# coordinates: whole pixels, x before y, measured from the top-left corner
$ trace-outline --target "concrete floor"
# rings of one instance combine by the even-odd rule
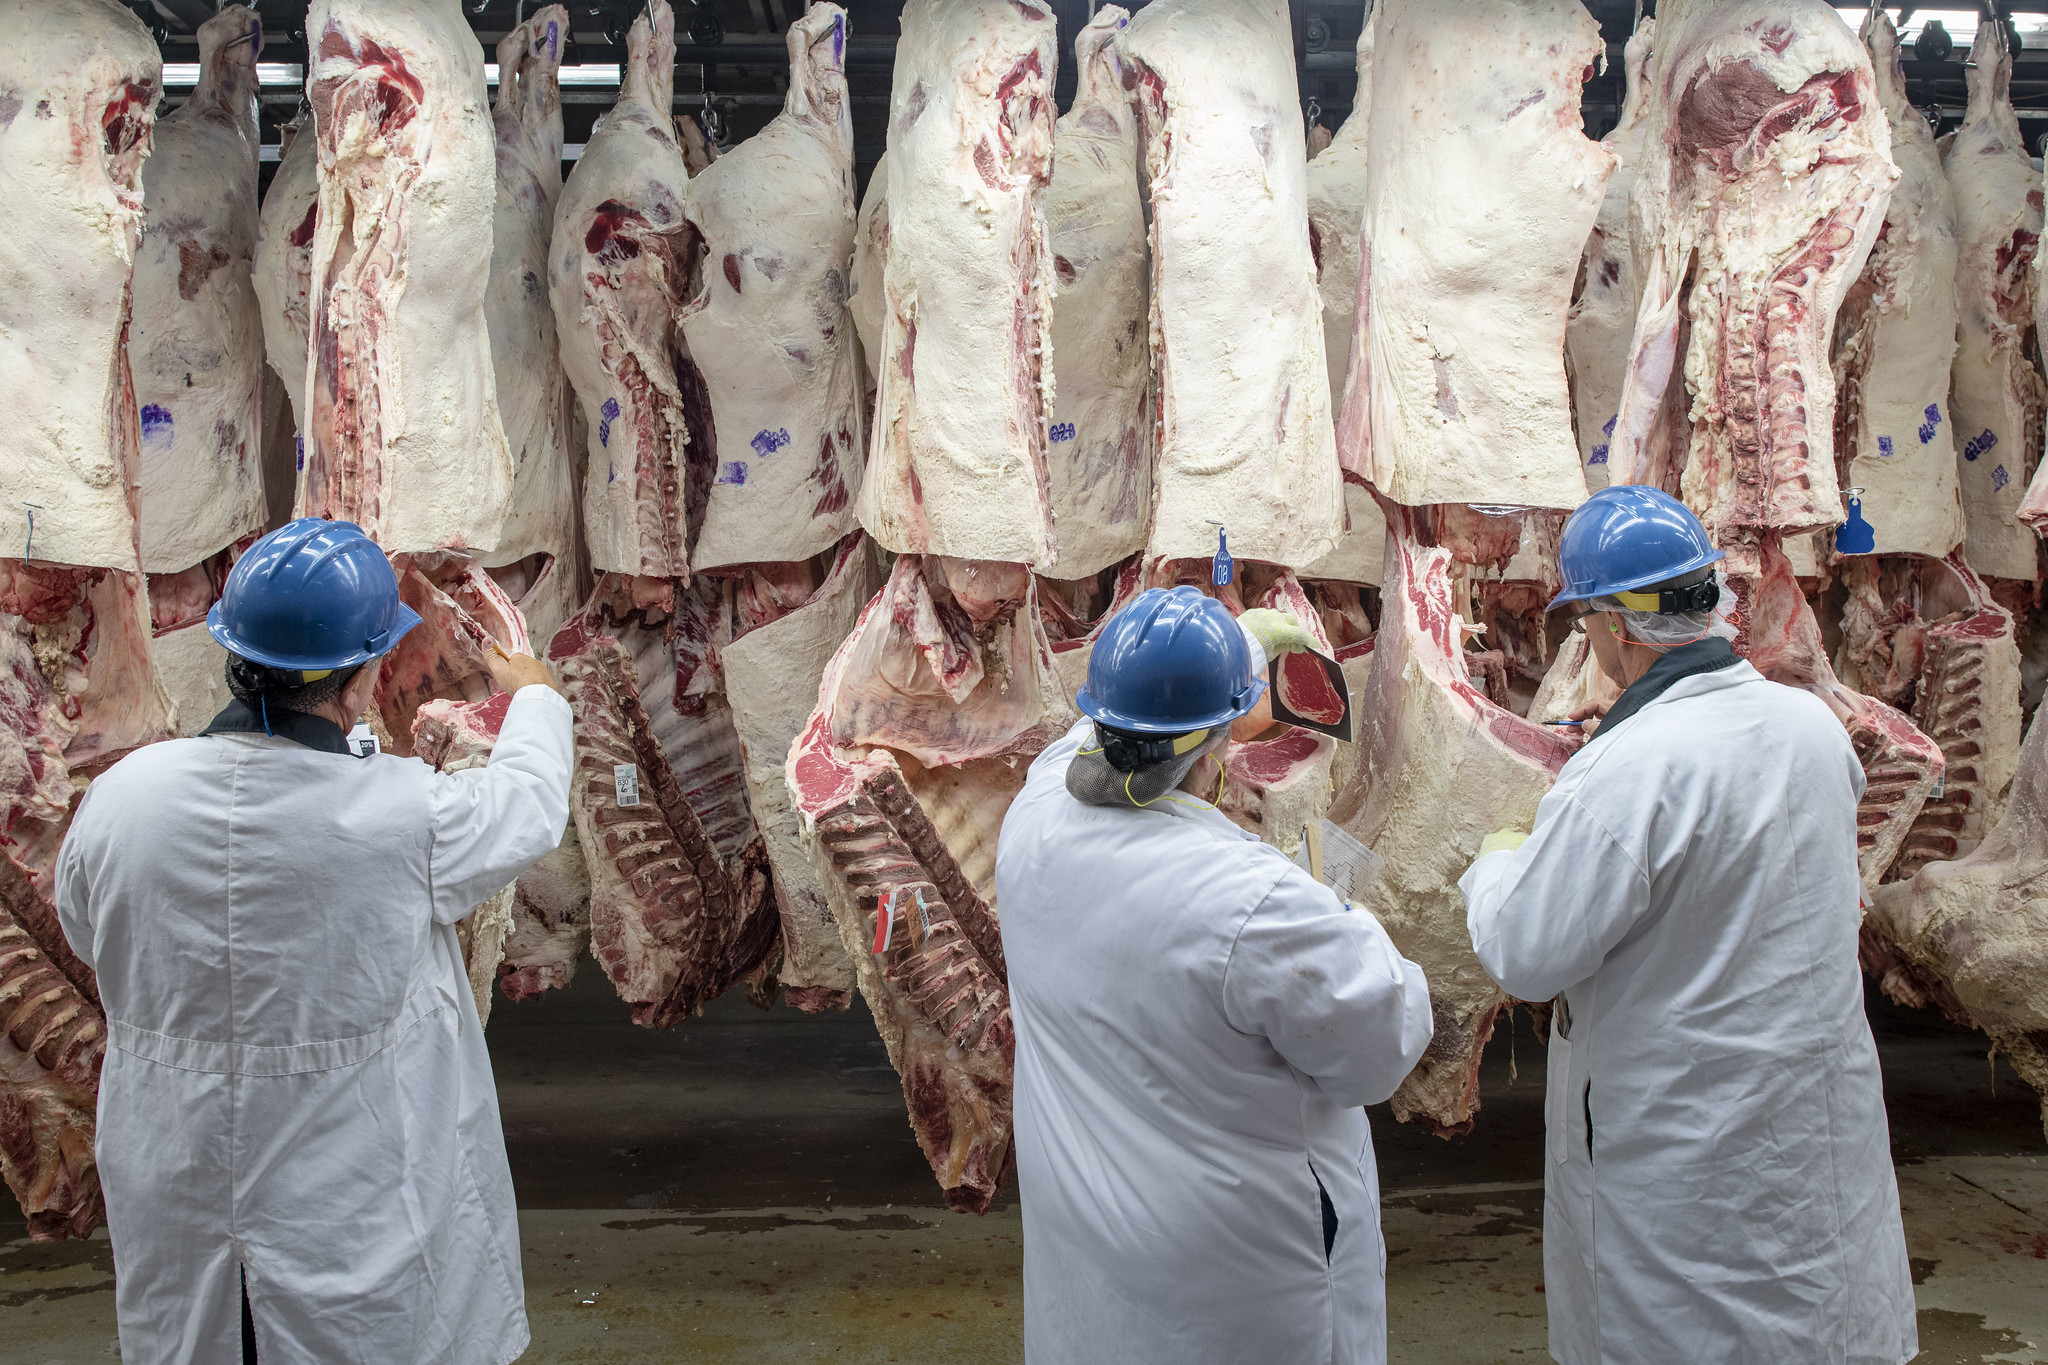
[[[1011,1200],[981,1220],[947,1214],[904,1122],[900,1090],[862,1010],[815,1020],[782,1010],[762,1014],[733,996],[673,1034],[638,1030],[590,964],[569,990],[520,1007],[499,1003],[490,1031],[522,1220],[533,1344],[526,1363],[917,1361],[940,1365],[1020,1361],[1020,1223]],[[2004,1065],[1987,1065],[1983,1039],[1927,1016],[1874,1003],[1919,1306],[1923,1362],[2048,1361],[2048,1155],[2035,1098]],[[1483,1070],[1484,1109],[1477,1132],[1447,1143],[1374,1114],[1385,1199],[1392,1360],[1437,1363],[1545,1360],[1540,1243],[1542,1049],[1524,1019],[1498,1033]],[[18,1211],[0,1195],[0,1365],[117,1360],[107,1242],[38,1247],[23,1240]]]

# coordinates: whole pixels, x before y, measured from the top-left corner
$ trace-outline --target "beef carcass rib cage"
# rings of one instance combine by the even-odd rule
[[[1578,132],[1581,81],[1601,46],[1597,25],[1573,0],[1388,0],[1377,22],[1372,99],[1380,111],[1369,133],[1368,203],[1361,234],[1360,309],[1337,448],[1346,471],[1404,504],[1471,503],[1572,508],[1584,499],[1586,486],[1572,432],[1562,346],[1578,262],[1617,157]]]
[[[1941,747],[1944,775],[1912,825],[1894,866],[1894,876],[1910,877],[1926,863],[1968,855],[1997,821],[2017,766],[2021,742],[2020,660],[2012,616],[1992,600],[1988,588],[1957,551],[1940,560],[1920,556],[1848,558],[1838,565],[1845,587],[1838,669],[1858,689],[1910,714],[1917,728]]]
[[[319,185],[317,141],[309,115],[304,115],[281,131],[283,156],[259,211],[252,277],[260,308],[264,346],[268,364],[288,395],[293,433],[303,433],[310,329],[312,251],[318,215]],[[294,470],[303,463],[303,436],[295,436]]]
[[[457,548],[479,553],[496,547],[512,493],[512,461],[499,415],[484,304],[490,274],[495,172],[492,126],[484,101],[483,56],[457,0],[314,0],[306,19],[311,58],[308,87],[318,151],[319,201],[312,251],[307,390],[301,409],[306,454],[297,507],[300,514],[354,520],[390,554]]]
[[[0,554],[134,573],[138,567],[133,497],[139,459],[139,437],[128,349],[132,269],[143,217],[142,162],[149,152],[161,70],[156,47],[134,14],[113,0],[9,0],[0,10],[14,38],[0,64],[0,204],[0,390],[8,394],[8,419],[0,431]]]
[[[1055,556],[1047,467],[1052,266],[1040,198],[1052,170],[1057,32],[1051,7],[1040,0],[910,0],[904,9],[894,71],[888,139],[882,333],[879,354],[869,360],[879,384],[866,476],[857,501],[861,523],[890,551],[1047,565]]]
[[[2043,946],[2048,938],[2048,736],[2038,713],[2021,752],[2009,802],[1998,824],[1975,850],[1960,858],[1929,863],[1910,879],[1877,887],[1863,922],[1862,943],[1865,968],[1880,976],[1886,993],[1903,1004],[1940,1007],[1951,1019],[1985,1030],[2023,1078],[2043,1095],[2044,1131],[2048,1131],[2048,991],[2044,991]]]
[[[1610,457],[1613,482],[1651,484],[1682,493],[1720,545],[1741,534],[1818,529],[1843,520],[1833,451],[1834,381],[1829,362],[1831,332],[1840,302],[1863,268],[1896,178],[1868,54],[1835,12],[1819,0],[1673,0],[1658,11],[1649,118],[1636,170],[1629,251],[1643,290]]]
[[[3,647],[23,703],[6,709],[1,746],[24,745],[30,787],[41,794],[27,804],[39,818],[60,820],[72,802],[68,778],[57,778],[50,762],[73,774],[105,767],[129,751],[167,736],[173,712],[151,659],[149,602],[133,573],[0,559],[0,636],[10,637]],[[20,772],[9,762],[0,783],[10,802],[21,789]]]
[[[773,872],[773,890],[781,920],[783,959],[779,974],[786,1003],[809,1014],[849,1005],[856,973],[840,937],[821,872],[808,849],[785,771],[790,749],[815,709],[826,666],[839,646],[848,637],[876,586],[872,552],[864,536],[856,532],[829,554],[822,583],[803,565],[782,566],[778,574],[749,571],[738,624],[749,626],[721,651],[733,721],[743,752],[750,808],[763,836]]]
[[[1617,123],[1604,140],[1618,161],[1608,184],[1582,259],[1580,291],[1571,308],[1565,332],[1577,432],[1588,489],[1604,488],[1609,480],[1610,443],[1616,424],[1640,292],[1630,251],[1629,203],[1644,137],[1657,20],[1644,17],[1624,47],[1625,98]]]
[[[547,639],[580,605],[590,586],[581,561],[577,477],[579,466],[571,420],[574,399],[558,353],[555,318],[547,293],[550,244],[562,182],[563,125],[558,70],[570,26],[564,7],[552,4],[533,13],[498,43],[499,87],[493,118],[496,153],[496,187],[490,278],[484,301],[499,412],[514,467],[509,508],[496,549],[482,557],[520,607],[535,637]]]
[[[1488,833],[1501,828],[1526,828],[1572,748],[1553,733],[1504,709],[1473,684],[1464,638],[1469,567],[1511,557],[1518,535],[1494,536],[1458,511],[1388,505],[1387,559],[1380,621],[1358,710],[1358,750],[1349,774],[1332,799],[1329,817],[1386,859],[1385,869],[1361,897],[1407,957],[1423,966],[1429,981],[1436,1030],[1423,1058],[1392,1099],[1397,1119],[1421,1117],[1442,1135],[1469,1130],[1479,1104],[1478,1066],[1482,1049],[1507,998],[1474,957],[1456,884]]]
[[[686,460],[692,424],[706,420],[702,382],[684,350],[676,324],[676,309],[692,292],[693,234],[681,216],[688,175],[670,111],[674,61],[674,20],[667,0],[653,0],[629,32],[619,102],[599,120],[562,192],[555,220],[549,281],[562,361],[581,405],[588,435],[583,511],[591,564],[596,571],[662,578],[688,578],[689,531],[709,489],[710,467]]]
[[[578,722],[570,805],[590,873],[591,950],[641,1026],[666,1028],[702,1012],[703,1005],[745,977],[758,1004],[768,1001],[779,929],[766,849],[748,805],[742,754],[719,674],[718,650],[731,638],[729,585],[706,577],[678,586],[605,574],[592,601],[557,634],[550,648]]]
[[[395,557],[401,597],[423,620],[381,659],[375,702],[394,753],[407,754],[419,708],[438,698],[482,702],[495,691],[488,659],[491,652],[532,654],[532,644],[522,616],[496,580],[471,557],[446,552]]]
[[[1843,486],[1850,489],[1851,524],[1840,538],[1840,548],[1851,553],[1946,555],[1964,540],[1965,520],[1958,490],[1949,390],[1957,333],[1955,205],[1926,121],[1908,102],[1897,30],[1882,10],[1874,10],[1863,24],[1880,98],[1891,127],[1891,153],[1901,173],[1863,272],[1845,297],[1837,322],[1833,367],[1837,389],[1836,456]]]
[[[862,392],[857,338],[845,305],[856,217],[852,125],[843,67],[847,17],[837,5],[817,4],[789,29],[790,80],[784,109],[769,125],[691,180],[683,209],[704,254],[695,275],[698,291],[680,310],[680,325],[707,390],[708,416],[690,461],[715,470],[691,562],[696,571],[752,562],[796,562],[827,549],[858,524],[852,497],[862,476]]]
[[[1056,286],[1051,333],[1056,397],[1049,430],[1049,488],[1058,558],[1044,571],[1064,581],[1090,577],[1143,549],[1150,523],[1154,438],[1148,322],[1149,260],[1144,206],[1138,179],[1138,121],[1123,88],[1114,43],[1129,16],[1116,5],[1105,5],[1075,37],[1077,89],[1071,109],[1057,123],[1051,180],[1043,203]]]
[[[1228,525],[1234,554],[1299,569],[1333,550],[1343,522],[1320,306],[1307,220],[1306,154],[1287,6],[1280,0],[1159,0],[1137,13],[1118,38],[1117,54],[1144,133],[1151,213],[1152,273],[1151,342],[1158,399],[1151,559],[1212,554],[1218,521]]]
[[[1973,569],[1989,578],[2036,579],[2036,537],[2016,519],[2028,492],[2028,476],[2040,456],[2048,387],[2027,351],[2027,332],[2034,325],[2039,291],[2035,257],[2043,225],[2042,177],[2032,166],[2010,97],[2012,57],[2005,49],[2000,24],[1981,26],[1972,49],[1966,115],[1942,162],[1954,194],[1957,219],[1959,338],[1952,379],[1961,497],[1968,524],[1964,554]]]

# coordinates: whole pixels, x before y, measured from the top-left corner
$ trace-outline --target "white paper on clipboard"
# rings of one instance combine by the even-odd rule
[[[1313,826],[1305,826],[1301,850],[1294,856],[1294,862],[1329,887],[1341,900],[1357,900],[1384,869],[1384,859],[1330,820],[1323,819]]]

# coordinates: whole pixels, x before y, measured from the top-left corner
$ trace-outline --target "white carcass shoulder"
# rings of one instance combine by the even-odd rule
[[[1279,0],[1159,0],[1136,15],[1117,44],[1146,138],[1153,244],[1152,342],[1159,395],[1154,517],[1148,556],[1175,558],[1214,553],[1219,522],[1227,525],[1234,554],[1298,569],[1334,549],[1343,521],[1315,265],[1308,235],[1305,144],[1287,5]]]
[[[1957,344],[1957,245],[1954,200],[1926,121],[1908,101],[1897,29],[1881,9],[1866,18],[1862,32],[1891,132],[1891,153],[1900,170],[1879,235],[1858,282],[1848,291],[1837,320],[1833,362],[1840,414],[1834,427],[1844,446],[1836,454],[1849,495],[1849,521],[1835,542],[1841,552],[1945,556],[1963,540],[1966,524],[1957,489],[1957,464],[1948,409],[1951,367]]]
[[[1345,467],[1404,505],[1456,502],[1571,508],[1584,499],[1585,483],[1572,433],[1562,348],[1578,262],[1617,156],[1578,131],[1582,76],[1602,48],[1597,25],[1575,0],[1389,0],[1378,21],[1369,152],[1369,202],[1361,238],[1362,308],[1338,443]]]
[[[1588,489],[1606,487],[1609,475],[1609,445],[1616,421],[1639,293],[1629,246],[1629,199],[1644,134],[1656,20],[1645,18],[1629,38],[1624,50],[1625,99],[1619,120],[1605,140],[1617,159],[1582,259],[1580,293],[1569,314],[1566,337],[1579,442]]]
[[[880,383],[867,474],[858,501],[861,522],[887,550],[1045,565],[1055,556],[1047,492],[1051,264],[1040,198],[1052,170],[1057,24],[1046,0],[910,0],[903,12],[890,109],[883,339],[872,367]]]
[[[883,274],[887,232],[886,188],[888,159],[886,152],[876,161],[857,217],[848,306],[862,347],[864,386],[868,399],[872,399],[878,382],[875,368],[881,353],[884,311]]]
[[[252,280],[259,301],[266,358],[288,395],[294,432],[302,432],[310,316],[311,260],[319,197],[318,154],[310,115],[285,128],[282,158],[259,211]],[[302,436],[293,463],[303,465]]]
[[[676,308],[688,293],[688,229],[681,212],[688,174],[670,110],[674,64],[674,19],[666,0],[653,0],[629,33],[619,101],[598,121],[562,193],[556,216],[548,279],[562,360],[583,411],[588,437],[583,513],[591,563],[595,570],[665,578],[688,578],[684,482],[689,430],[677,366]]]
[[[264,501],[260,467],[263,345],[251,271],[257,220],[257,53],[261,43],[260,20],[248,6],[230,5],[202,26],[199,35],[202,75],[189,101],[157,123],[152,155],[144,168],[146,220],[135,270],[130,352],[141,428],[140,488],[142,560],[145,572],[168,573],[187,569],[263,526]]]
[[[1091,576],[1143,548],[1151,516],[1154,431],[1148,329],[1149,251],[1138,173],[1138,127],[1123,84],[1113,41],[1129,17],[1116,5],[1105,5],[1075,38],[1077,89],[1072,107],[1057,123],[1051,183],[1045,195],[1045,215],[1056,281],[1052,328],[1056,399],[1048,435],[1049,484],[1058,558],[1045,572],[1064,581]]]
[[[453,548],[486,552],[497,545],[511,494],[512,463],[499,416],[484,307],[490,268],[496,160],[480,48],[457,0],[314,0],[306,18],[312,65],[308,85],[319,155],[320,202],[313,247],[307,399],[301,406],[306,450],[297,511],[357,521],[389,554]]]
[[[161,70],[155,45],[128,9],[112,0],[9,0],[0,10],[12,39],[0,56],[0,351],[0,392],[7,393],[7,418],[0,432],[0,553],[68,564],[136,570],[137,554],[132,493],[139,453],[127,344],[132,269],[143,217],[142,162],[149,152]]]
[[[862,391],[857,340],[846,305],[855,223],[853,130],[844,70],[846,15],[836,4],[817,4],[789,29],[790,77],[784,112],[688,183],[683,214],[702,241],[696,293],[680,310],[680,325],[702,377],[710,411],[702,445],[690,459],[714,471],[692,558],[693,569],[804,559],[827,549],[858,524],[852,500],[862,474]]]

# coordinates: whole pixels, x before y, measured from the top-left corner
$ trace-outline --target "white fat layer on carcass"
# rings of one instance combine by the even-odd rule
[[[692,451],[691,460],[711,462],[713,474],[704,520],[691,558],[694,571],[748,562],[791,562],[824,551],[858,524],[852,493],[862,484],[862,394],[858,341],[846,306],[855,224],[853,131],[844,70],[846,15],[838,5],[813,5],[787,33],[791,70],[784,112],[689,182],[683,213],[700,235],[705,253],[696,295],[680,311],[680,325],[708,390],[712,449]]]
[[[4,0],[0,15],[10,39],[0,54],[0,261],[0,393],[6,394],[7,418],[0,426],[0,554],[87,566],[137,569],[136,527],[131,497],[139,455],[127,341],[132,268],[143,215],[141,172],[160,84],[159,53],[139,20],[116,0]]]
[[[496,153],[496,198],[492,226],[492,263],[484,304],[501,421],[514,466],[512,499],[497,548],[483,557],[486,566],[505,566],[539,552],[563,561],[550,573],[573,592],[577,575],[577,459],[569,416],[573,398],[558,354],[555,319],[547,291],[548,254],[562,182],[563,120],[557,72],[570,29],[566,9],[552,4],[535,12],[498,43],[499,87],[493,118]],[[545,639],[566,615],[555,603],[544,618],[529,612],[534,632]]]
[[[881,353],[885,304],[883,291],[887,222],[886,194],[888,157],[885,152],[872,169],[867,191],[861,202],[855,232],[848,305],[862,349],[865,390],[872,393],[878,383],[877,367]],[[876,233],[883,234],[878,243]]]
[[[1385,515],[1369,489],[1346,479],[1342,490],[1346,524],[1335,549],[1300,572],[1305,579],[1335,580],[1378,586],[1384,563],[1386,528]]]
[[[1897,176],[1884,119],[1863,116],[1879,107],[1868,54],[1835,12],[1819,0],[1668,0],[1658,14],[1650,109],[1631,202],[1630,254],[1642,295],[1610,454],[1611,480],[1677,488],[1717,538],[1832,526],[1844,518],[1834,454],[1835,384],[1828,356],[1836,312],[1863,268]]]
[[[827,663],[852,631],[875,586],[870,549],[858,543],[842,551],[826,584],[797,611],[739,637],[721,651],[727,695],[743,752],[751,809],[767,846],[783,927],[784,964],[778,975],[785,987],[851,991],[855,972],[843,948],[820,870],[807,847],[784,769],[793,745],[816,706]]]
[[[495,149],[480,47],[457,0],[313,0],[306,27],[316,55],[307,81],[319,151],[319,210],[311,259],[312,289],[304,426],[306,449],[297,512],[357,521],[390,554],[455,547],[477,552],[495,549],[509,505],[513,466],[498,410],[484,303],[490,273],[495,177]]]
[[[1376,8],[1363,25],[1355,50],[1357,85],[1350,114],[1324,150],[1312,155],[1305,179],[1312,248],[1317,263],[1332,414],[1341,409],[1353,336],[1360,256],[1359,237],[1368,195],[1368,149],[1373,53],[1378,17]],[[1374,545],[1374,575],[1377,579],[1379,545]]]
[[[549,276],[561,360],[575,390],[587,431],[583,518],[592,569],[669,578],[688,576],[682,491],[687,437],[674,357],[679,347],[674,314],[687,285],[677,255],[687,231],[681,214],[688,173],[670,112],[674,65],[674,21],[667,0],[650,0],[649,10],[630,30],[620,98],[612,110],[599,119],[564,187],[557,210]]]
[[[1331,552],[1343,525],[1316,269],[1308,234],[1305,144],[1287,5],[1280,0],[1160,0],[1141,11],[1119,36],[1118,51],[1145,132],[1153,247],[1151,342],[1159,395],[1154,510],[1148,558],[1212,555],[1223,522],[1234,554],[1299,569]]]
[[[1049,481],[1058,559],[1044,572],[1060,580],[1088,577],[1144,548],[1152,502],[1153,423],[1148,326],[1149,260],[1145,212],[1138,176],[1139,136],[1136,116],[1125,93],[1113,40],[1129,16],[1116,5],[1106,5],[1074,39],[1078,90],[1069,111],[1057,123],[1051,184],[1045,195],[1045,215],[1057,284],[1051,331],[1057,395],[1049,429]]]
[[[293,433],[302,432],[310,316],[311,260],[319,194],[318,151],[309,114],[284,130],[285,150],[259,211],[252,277],[259,304],[266,359],[288,391]]]
[[[1623,61],[1626,92],[1618,122],[1604,140],[1617,159],[1582,258],[1580,295],[1571,307],[1565,335],[1578,437],[1588,490],[1603,488],[1609,483],[1609,447],[1617,416],[1639,298],[1629,246],[1629,200],[1645,130],[1656,20],[1645,18],[1626,42]]]
[[[2027,329],[2034,321],[2039,278],[2031,263],[2043,227],[2042,176],[2033,169],[2010,97],[2012,57],[2004,51],[1997,24],[1980,27],[1967,74],[1970,103],[1943,167],[1954,193],[1959,247],[1956,286],[1960,315],[1952,384],[1961,497],[1968,528],[1964,554],[1971,567],[1987,577],[2031,580],[2036,577],[2036,536],[2015,519],[2027,491],[2029,467],[2039,458],[2048,387],[2024,349]]]
[[[909,0],[897,48],[890,111],[883,333],[879,355],[871,363],[879,383],[868,469],[858,502],[861,523],[888,551],[1049,565],[1055,553],[1047,486],[1047,416],[1054,398],[1049,352],[1053,274],[1040,196],[1050,175],[1056,111],[1051,90],[1058,60],[1055,17],[1039,0]]]
[[[1847,449],[1836,454],[1849,462],[1844,476],[1849,521],[1837,543],[1844,553],[1945,555],[1963,540],[1967,526],[1960,500],[1949,384],[1957,337],[1957,242],[1954,198],[1926,121],[1908,101],[1897,30],[1881,9],[1865,20],[1864,37],[1891,132],[1891,153],[1901,172],[1886,212],[1885,227],[1844,307],[1834,348],[1838,401],[1846,405]]]
[[[249,7],[230,4],[199,29],[202,75],[189,101],[159,121],[143,176],[147,216],[136,261],[129,349],[140,425],[141,558],[145,572],[181,572],[263,526],[266,514],[261,468],[264,343],[251,272],[257,226],[257,53],[261,22]]]
[[[166,691],[176,706],[175,736],[199,735],[232,699],[225,680],[227,653],[200,621],[155,636],[150,650]]]
[[[1369,133],[1369,204],[1361,234],[1362,303],[1339,443],[1344,466],[1404,504],[1456,502],[1572,508],[1586,497],[1563,362],[1566,323],[1580,257],[1617,157],[1579,132],[1581,78],[1602,47],[1597,24],[1575,0],[1388,0],[1378,19],[1372,98],[1382,111]]]

